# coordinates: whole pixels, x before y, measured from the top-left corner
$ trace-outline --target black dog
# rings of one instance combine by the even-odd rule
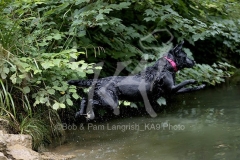
[[[68,81],[68,84],[83,87],[88,87],[92,86],[89,92],[88,97],[82,99],[80,107],[80,111],[76,113],[76,116],[85,115],[87,114],[88,118],[92,119],[95,117],[92,109],[98,106],[109,107],[113,110],[115,114],[119,114],[118,103],[119,100],[126,100],[132,102],[140,101],[144,101],[145,106],[148,113],[152,116],[157,116],[151,106],[157,106],[157,100],[161,97],[165,97],[174,94],[178,93],[182,93],[199,90],[205,87],[205,85],[201,85],[196,87],[184,88],[187,85],[196,83],[196,81],[192,79],[183,81],[179,84],[175,84],[175,72],[184,68],[190,68],[194,66],[195,62],[187,57],[187,55],[182,49],[183,42],[172,49],[163,57],[156,61],[154,65],[150,67],[148,67],[142,72],[138,74],[130,76],[115,76],[98,79],[80,80],[72,80]]]

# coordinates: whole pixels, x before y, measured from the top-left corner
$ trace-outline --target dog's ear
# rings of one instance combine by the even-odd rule
[[[174,53],[177,53],[181,50],[184,43],[184,41],[183,41],[180,43],[173,49]]]

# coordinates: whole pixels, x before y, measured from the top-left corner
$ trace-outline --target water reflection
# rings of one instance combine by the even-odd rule
[[[51,150],[63,154],[75,154],[77,159],[109,159],[120,160],[125,159],[172,160],[190,160],[213,159],[219,160],[224,159],[240,159],[240,101],[239,96],[240,90],[239,86],[227,86],[221,88],[209,89],[198,92],[185,95],[181,95],[176,98],[174,102],[169,105],[169,110],[155,118],[143,117],[120,119],[105,123],[94,123],[98,128],[90,127],[86,125],[81,129],[67,131],[66,144],[57,147]],[[121,126],[125,126],[124,130]],[[128,129],[126,126],[130,126]]]

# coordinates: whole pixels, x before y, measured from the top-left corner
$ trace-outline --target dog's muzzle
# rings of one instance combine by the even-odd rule
[[[196,63],[195,61],[188,58],[187,59],[186,61],[187,63],[186,67],[188,68],[192,68]]]

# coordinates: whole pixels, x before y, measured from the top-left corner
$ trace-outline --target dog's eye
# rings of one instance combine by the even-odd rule
[[[187,56],[187,54],[182,52],[179,54],[179,57],[186,58]]]

